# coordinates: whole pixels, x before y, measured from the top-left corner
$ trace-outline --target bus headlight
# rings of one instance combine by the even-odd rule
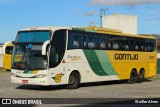
[[[41,75],[37,75],[34,77],[39,78],[43,78],[47,76],[46,74],[39,74]]]
[[[19,76],[13,73],[11,73],[11,76],[15,77]]]

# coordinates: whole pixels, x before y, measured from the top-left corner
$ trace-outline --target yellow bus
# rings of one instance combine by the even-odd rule
[[[94,27],[33,27],[20,30],[17,35],[14,46],[13,51],[13,63],[11,73],[11,82],[21,84],[40,85],[44,86],[55,85],[60,85],[65,84],[67,88],[71,89],[79,87],[80,83],[96,82],[101,81],[126,80],[130,83],[141,82],[146,78],[152,77],[156,75],[157,57],[156,39],[152,36],[133,35],[129,34],[125,34],[120,31],[111,29],[100,28]]]
[[[9,70],[10,72],[11,68],[12,63],[11,65],[12,59],[12,52],[13,46],[12,41],[8,41],[10,42],[6,42],[3,46],[3,67],[5,70]]]

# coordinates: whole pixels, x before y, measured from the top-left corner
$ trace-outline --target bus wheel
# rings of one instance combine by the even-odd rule
[[[79,73],[75,72],[72,72],[69,77],[68,85],[65,87],[68,89],[75,89],[79,87],[80,81],[80,77]]]
[[[137,76],[137,83],[140,83],[144,81],[145,75],[144,70],[142,68]]]
[[[134,70],[131,71],[130,78],[128,81],[129,84],[134,84],[136,82],[137,76],[136,70],[132,69]]]

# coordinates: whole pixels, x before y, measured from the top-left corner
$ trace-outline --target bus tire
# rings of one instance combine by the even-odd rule
[[[77,72],[72,72],[69,77],[68,83],[66,87],[68,89],[75,89],[79,87],[80,83],[80,74]]]
[[[137,83],[140,83],[144,81],[145,77],[145,73],[144,69],[141,69],[138,75],[137,76]]]
[[[137,78],[137,74],[135,69],[133,69],[130,74],[130,79],[128,81],[129,84],[134,84],[135,83]]]

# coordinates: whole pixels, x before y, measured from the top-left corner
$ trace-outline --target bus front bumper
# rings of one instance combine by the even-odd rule
[[[23,78],[15,77],[11,76],[11,81],[12,83],[21,84],[35,85],[49,86],[47,77],[43,78]]]

